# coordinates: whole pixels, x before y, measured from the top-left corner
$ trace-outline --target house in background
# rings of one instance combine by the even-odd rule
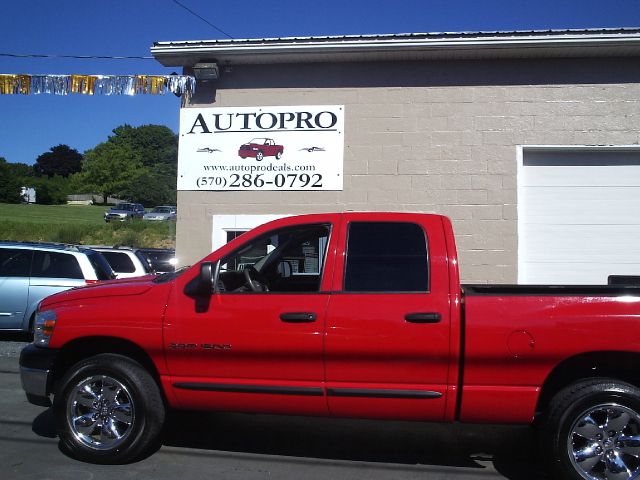
[[[31,187],[22,187],[21,190],[20,194],[23,200],[23,203],[36,203],[36,192],[35,188]]]

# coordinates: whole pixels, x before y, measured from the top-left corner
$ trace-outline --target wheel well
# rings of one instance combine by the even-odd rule
[[[583,354],[568,359],[557,365],[544,382],[537,406],[537,413],[544,412],[553,396],[563,388],[581,379],[600,377],[605,377],[624,381],[640,388],[640,371],[636,368],[640,361],[640,353],[626,352],[600,351]]]
[[[64,375],[72,365],[84,359],[95,355],[109,353],[115,354],[127,357],[137,362],[150,373],[162,391],[159,374],[154,363],[146,352],[138,345],[130,341],[114,337],[88,337],[78,339],[68,343],[62,348],[54,366],[54,383],[57,383]]]

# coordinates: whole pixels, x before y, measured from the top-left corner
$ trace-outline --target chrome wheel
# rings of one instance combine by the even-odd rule
[[[135,413],[131,394],[121,382],[109,376],[101,375],[87,378],[78,383],[69,396],[67,404],[67,420],[72,434],[79,442],[92,449],[101,450],[114,449],[124,442],[131,432],[135,417]]]
[[[571,427],[567,442],[568,453],[572,463],[577,472],[586,480],[625,480],[640,479],[640,415],[635,411],[627,407],[614,403],[607,403],[591,407],[579,415]]]

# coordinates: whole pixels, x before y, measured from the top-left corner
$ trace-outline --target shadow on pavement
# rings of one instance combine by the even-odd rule
[[[5,331],[0,331],[0,341],[17,342],[31,342],[32,339],[30,334],[25,332]]]
[[[501,474],[510,480],[542,480],[547,478],[537,454],[537,444],[533,430],[529,427],[462,425],[447,425],[427,423],[393,422],[257,415],[173,412],[169,417],[165,429],[164,445],[169,446],[222,451],[321,459],[472,468],[486,469],[490,463]]]
[[[534,432],[530,427],[512,426],[451,425],[427,423],[395,422],[219,413],[173,412],[168,415],[164,431],[163,446],[227,452],[292,457],[303,459],[339,460],[390,464],[436,466],[487,469],[492,464],[496,471],[509,480],[543,480],[547,478],[537,454],[537,446]],[[42,437],[56,438],[53,410],[49,408],[36,417],[32,425],[33,432]]]
[[[57,436],[53,414],[52,408],[49,408],[36,417],[32,425],[32,431],[36,434],[43,437],[50,438],[56,438]]]

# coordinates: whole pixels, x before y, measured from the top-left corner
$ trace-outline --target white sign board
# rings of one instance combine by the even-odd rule
[[[183,108],[180,114],[180,134],[178,164],[178,190],[343,190],[344,110],[344,106],[316,106],[211,108]]]

